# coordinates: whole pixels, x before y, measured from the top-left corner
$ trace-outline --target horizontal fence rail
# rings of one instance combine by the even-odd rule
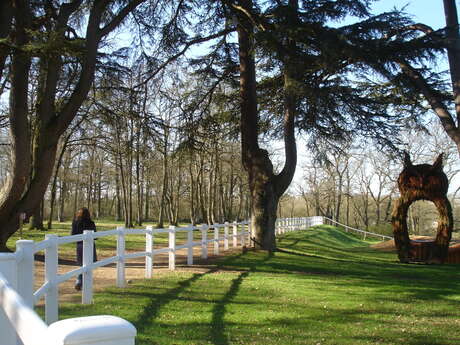
[[[375,233],[362,230],[354,228],[338,222],[332,219],[327,217],[322,217],[327,221],[324,223],[328,223],[335,224],[345,229],[345,233],[349,231],[358,233],[362,235],[365,240],[367,236],[368,236],[380,238],[383,240],[389,240],[393,239],[393,237],[385,235]]]

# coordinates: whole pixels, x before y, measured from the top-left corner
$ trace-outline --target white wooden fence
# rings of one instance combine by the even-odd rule
[[[363,239],[366,239],[367,237],[368,236],[380,238],[383,240],[389,240],[393,239],[393,237],[385,235],[375,233],[362,230],[354,228],[338,222],[332,219],[327,217],[323,217],[324,219],[324,224],[329,223],[333,225],[338,225],[339,227],[343,227],[345,232],[355,232],[363,236]]]
[[[308,217],[288,218],[277,218],[275,229],[276,235],[280,235],[289,232],[299,230],[303,230],[316,225],[320,225],[324,223],[323,216],[316,216],[312,217]]]
[[[181,249],[187,249],[187,265],[193,265],[193,247],[201,247],[201,258],[208,258],[208,244],[213,243],[213,253],[218,255],[223,243],[223,250],[228,250],[231,242],[232,247],[243,246],[251,243],[251,230],[248,222],[232,223],[182,227],[134,229],[127,229],[120,227],[114,230],[95,232],[88,230],[79,235],[61,237],[51,234],[45,236],[45,240],[37,243],[29,240],[16,241],[16,253],[0,253],[0,327],[1,345],[16,345],[18,336],[25,345],[55,344],[60,345],[70,344],[93,345],[103,344],[108,345],[133,345],[136,332],[135,328],[125,320],[107,315],[57,321],[59,300],[58,291],[59,284],[79,275],[83,275],[82,304],[91,304],[93,299],[93,269],[115,263],[116,267],[116,287],[124,287],[126,283],[125,275],[126,261],[130,259],[145,257],[145,277],[150,279],[153,275],[154,256],[167,252],[169,269],[174,270],[176,265],[176,252]],[[83,266],[63,274],[58,274],[58,245],[83,241]],[[292,231],[306,229],[314,225],[323,224],[323,217],[277,219],[276,235]],[[94,240],[105,236],[116,236],[116,256],[93,262],[93,254]],[[45,254],[45,282],[34,292],[35,269],[34,254],[44,250]],[[126,236],[145,233],[145,251],[132,253],[127,253],[125,248]],[[168,247],[154,249],[155,234],[168,233]],[[33,310],[33,307],[43,296],[45,300],[45,324]],[[176,236],[180,232],[187,232],[185,243],[178,243]],[[195,240],[195,234],[201,234],[200,240]],[[104,331],[97,331],[98,327]]]

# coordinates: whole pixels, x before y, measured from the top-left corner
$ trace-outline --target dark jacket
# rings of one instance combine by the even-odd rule
[[[96,227],[94,222],[90,220],[78,219],[80,220],[75,220],[72,222],[72,226],[71,235],[75,235],[82,234],[84,230],[92,230],[96,231]],[[82,265],[83,257],[83,241],[78,241],[77,244],[76,248],[77,264],[81,266]],[[95,246],[94,245],[93,261],[97,261],[96,250]],[[81,279],[81,277],[78,278]]]
[[[91,220],[81,219],[77,219],[79,220],[75,220],[72,222],[72,226],[71,235],[75,235],[82,234],[84,230],[91,230],[96,231],[96,227],[94,222]]]

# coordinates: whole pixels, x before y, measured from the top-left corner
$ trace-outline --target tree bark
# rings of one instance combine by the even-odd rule
[[[158,223],[157,226],[159,228],[164,228],[164,219],[166,212],[166,198],[168,191],[168,183],[169,179],[168,172],[169,166],[168,161],[169,157],[168,156],[169,134],[169,129],[167,125],[163,125],[163,146],[162,148],[163,152],[162,186],[161,197],[159,207]]]
[[[52,184],[51,189],[50,210],[50,211],[47,224],[47,229],[52,229],[52,221],[54,213],[55,203],[57,188],[57,183],[59,172],[67,145],[69,137],[66,137],[63,144],[61,149],[56,163],[54,175]]]
[[[295,83],[296,66],[290,59],[286,59],[284,77],[285,93],[284,106],[285,110],[284,119],[285,164],[282,171],[278,175],[274,174],[273,166],[267,151],[259,147],[258,141],[259,127],[259,116],[257,108],[256,83],[256,72],[254,56],[253,27],[251,20],[239,12],[237,29],[239,46],[240,74],[240,86],[241,118],[240,125],[242,149],[242,159],[243,165],[248,174],[248,179],[251,198],[251,218],[252,232],[251,236],[254,246],[261,249],[272,251],[276,249],[275,228],[276,215],[279,199],[291,182],[295,171],[296,163],[296,146],[294,132],[294,122],[296,110]],[[245,10],[250,12],[252,8],[252,1],[245,1],[238,4]],[[289,4],[295,11],[297,8],[297,2],[290,0]]]
[[[12,19],[14,14],[13,9],[13,2],[9,0],[5,0],[0,3],[0,39],[6,39],[10,35]],[[3,73],[5,65],[6,60],[10,51],[5,47],[0,46],[0,82],[3,77]],[[0,90],[0,94],[3,93],[1,89]]]

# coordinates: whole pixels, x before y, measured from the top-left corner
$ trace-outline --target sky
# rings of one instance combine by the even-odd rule
[[[423,23],[430,26],[434,29],[438,29],[444,26],[445,22],[443,6],[443,0],[379,0],[373,7],[375,14],[391,10],[395,7],[400,9],[406,5],[405,11],[414,16],[414,20],[418,22]],[[460,7],[460,1],[456,0],[457,7]]]

